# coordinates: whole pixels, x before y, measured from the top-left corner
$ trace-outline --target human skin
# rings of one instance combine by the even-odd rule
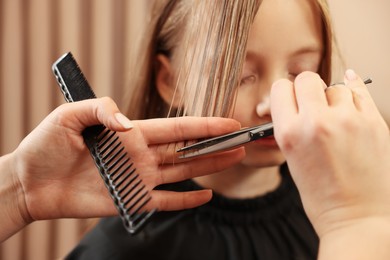
[[[81,133],[88,125],[105,124],[109,129],[117,131],[122,142],[152,198],[144,209],[177,210],[195,207],[205,203],[211,198],[211,191],[180,192],[158,191],[152,190],[156,185],[179,181],[201,175],[217,172],[239,161],[245,155],[242,149],[210,157],[200,158],[196,160],[178,160],[175,148],[182,145],[185,140],[190,140],[218,135],[239,129],[240,125],[237,121],[221,118],[179,118],[130,121],[120,114],[116,105],[109,97],[61,105],[51,113],[23,140],[15,151],[0,158],[0,197],[2,202],[0,208],[0,242],[33,221],[69,217],[78,218],[99,217],[116,215],[117,211],[85,145]]]
[[[243,68],[241,84],[239,88],[233,118],[241,122],[243,127],[258,125],[272,121],[270,110],[270,94],[272,83],[281,78],[286,78],[292,80],[302,71],[317,71],[320,63],[323,50],[321,23],[319,16],[313,8],[311,1],[305,1],[264,0],[261,4],[250,31],[247,48],[247,53]],[[229,197],[246,198],[260,195],[276,188],[280,180],[279,166],[286,161],[276,142],[273,138],[267,138],[245,145],[246,156],[242,162],[220,173],[210,176],[206,176],[194,179],[199,183]],[[278,104],[283,107],[283,102]]]
[[[327,88],[317,74],[306,72],[299,75],[294,82],[283,80],[278,81],[273,85],[271,95],[271,108],[274,125],[275,138],[287,160],[293,178],[300,192],[305,210],[320,239],[320,250],[319,259],[390,259],[390,160],[390,140],[389,129],[379,112],[364,83],[352,70],[347,70],[345,77],[345,85],[338,85]],[[277,106],[281,102],[285,106]]]

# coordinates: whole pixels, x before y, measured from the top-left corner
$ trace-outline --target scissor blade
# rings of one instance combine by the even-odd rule
[[[238,131],[228,134],[208,139],[182,148],[177,151],[180,152],[187,151],[182,155],[178,158],[188,158],[207,154],[219,151],[231,149],[242,145],[247,143],[273,134],[273,125],[274,124],[270,123],[265,124],[253,127],[242,129]]]
[[[273,126],[272,122],[265,124],[249,128],[242,129],[238,131],[228,134],[204,140],[177,150],[177,152],[186,152],[178,158],[188,158],[208,154],[213,152],[225,150],[237,147],[252,141],[269,136],[273,134]],[[364,80],[364,84],[368,84],[372,83],[371,77]],[[344,84],[343,82],[330,85]]]
[[[193,157],[207,154],[212,153],[218,151],[226,150],[231,148],[239,146],[248,142],[251,141],[251,136],[249,132],[246,132],[226,140],[213,144],[214,145],[204,147],[197,150],[192,150],[183,154],[178,158],[189,158]]]

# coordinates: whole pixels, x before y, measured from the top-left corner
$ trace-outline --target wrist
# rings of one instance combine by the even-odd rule
[[[330,259],[334,260],[343,259],[353,259],[357,260],[370,259],[390,259],[390,217],[373,217],[364,219],[351,221],[351,222],[336,229],[330,231],[320,236],[319,260],[325,260]]]
[[[18,231],[31,222],[30,218],[28,216],[28,212],[24,198],[24,194],[22,186],[18,180],[17,174],[15,170],[15,163],[14,154],[7,154],[7,155],[0,157],[0,172],[1,176],[0,181],[0,197],[2,202],[0,206],[0,217],[1,221],[0,228],[0,241],[4,240]]]

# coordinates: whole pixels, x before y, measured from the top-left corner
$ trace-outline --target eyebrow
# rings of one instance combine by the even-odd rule
[[[323,49],[322,46],[310,45],[306,46],[305,46],[295,51],[290,55],[291,57],[300,55],[305,54],[309,54],[311,53],[318,54],[316,53],[321,54],[323,53]],[[256,51],[252,50],[247,50],[246,56],[245,60],[246,59],[250,60],[260,56]]]
[[[320,55],[323,51],[323,48],[319,46],[307,46],[302,48],[301,48],[296,51],[292,53],[292,56],[296,56],[302,54],[315,53],[319,53]]]

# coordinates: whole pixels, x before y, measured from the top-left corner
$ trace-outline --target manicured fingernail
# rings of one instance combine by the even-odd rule
[[[132,123],[128,118],[121,113],[116,113],[115,116],[116,120],[126,129],[130,129],[133,128],[134,125]]]
[[[347,80],[352,81],[357,79],[357,75],[356,74],[352,69],[348,69],[345,73],[345,76]]]

